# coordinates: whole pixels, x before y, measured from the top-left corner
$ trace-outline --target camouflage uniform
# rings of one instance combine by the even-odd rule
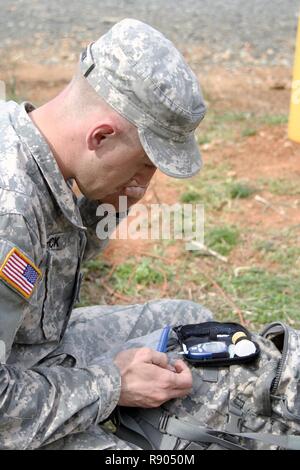
[[[6,344],[6,357],[1,366],[0,397],[0,449],[28,449],[39,448],[54,441],[56,448],[126,448],[126,444],[95,424],[105,420],[118,404],[120,390],[120,374],[112,359],[119,350],[135,346],[133,341],[123,345],[129,340],[159,329],[169,323],[175,324],[205,320],[210,317],[210,312],[193,303],[185,301],[155,301],[144,305],[82,308],[71,311],[78,295],[81,278],[80,263],[86,257],[98,253],[106,243],[98,239],[95,234],[96,216],[96,204],[83,198],[77,201],[69,186],[65,182],[45,141],[26,113],[34,108],[28,103],[21,105],[11,102],[0,102],[0,126],[2,139],[0,151],[0,266],[14,246],[23,253],[43,272],[30,299],[26,299],[21,293],[4,280],[0,279],[0,338]]]

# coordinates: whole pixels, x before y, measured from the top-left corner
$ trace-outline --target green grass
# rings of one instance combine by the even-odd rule
[[[152,284],[159,284],[163,282],[164,281],[164,277],[161,271],[159,271],[151,266],[150,267],[151,262],[148,260],[143,260],[137,267],[136,269],[134,278],[137,283],[143,285],[148,286]]]
[[[198,202],[201,200],[201,196],[200,192],[197,192],[193,190],[192,190],[182,193],[182,195],[180,197],[180,202],[183,203],[191,203]]]
[[[218,114],[214,112],[209,110],[205,118],[202,122],[197,133],[197,140],[199,145],[203,145],[211,142],[216,140],[231,141],[235,138],[235,132],[232,126],[232,123],[235,122],[230,114],[231,113]]]
[[[225,256],[229,254],[232,250],[238,243],[240,234],[237,228],[232,226],[224,226],[220,227],[216,227],[209,229],[205,235],[205,241],[206,245],[219,253]]]
[[[163,283],[165,279],[169,281],[172,277],[172,271],[158,260],[154,261],[146,258],[140,262],[127,262],[119,265],[112,277],[112,285],[117,291],[128,295],[133,295],[136,289],[137,285],[144,287],[157,286]]]
[[[252,113],[246,112],[231,111],[227,111],[227,112],[220,114],[216,114],[215,117],[216,121],[220,122],[221,123],[242,122],[248,121],[253,118],[252,117]]]
[[[294,179],[296,180],[286,179],[281,178],[279,179],[272,179],[268,181],[267,182],[267,187],[269,191],[273,194],[278,195],[287,195],[291,196],[300,194],[300,185],[299,180]]]
[[[6,83],[6,101],[7,101],[11,100],[19,103],[25,100],[25,96],[24,98],[23,95],[20,91],[15,77],[13,75]]]
[[[272,125],[276,125],[287,124],[288,122],[288,115],[271,115],[267,114],[265,115],[264,115],[259,118],[259,122],[262,124]]]
[[[272,251],[268,254],[267,258],[272,261],[279,263],[282,267],[290,269],[292,269],[293,264],[298,263],[299,270],[300,268],[300,247],[298,246],[285,246]]]
[[[247,260],[245,270],[235,271],[240,265],[229,263],[223,263],[213,257],[204,257],[195,252],[185,252],[183,244],[176,258],[169,264],[160,259],[150,258],[139,259],[135,258],[119,265],[110,278],[109,285],[113,291],[126,296],[130,296],[129,301],[142,303],[155,298],[166,296],[172,298],[188,298],[189,291],[192,299],[210,309],[217,320],[240,321],[232,305],[228,300],[228,296],[236,306],[242,310],[244,318],[249,322],[248,326],[253,331],[259,331],[263,325],[272,321],[281,320],[289,323],[296,327],[300,327],[300,250],[297,226],[278,231],[262,232],[253,234],[243,233],[243,244],[253,246],[252,255]],[[241,244],[241,230],[240,226],[220,225],[220,220],[215,220],[214,225],[210,225],[205,235],[205,244],[225,256]],[[87,278],[85,282],[95,291],[101,291],[102,280],[111,270],[111,265],[97,261],[85,264]],[[163,242],[158,242],[153,248],[153,255],[168,258],[162,247]],[[87,302],[90,291],[79,305],[84,306],[93,303],[103,303],[102,296],[92,297],[93,301]],[[204,274],[210,275],[226,294],[227,299]],[[167,290],[161,290],[167,281]],[[108,301],[112,297],[106,293]],[[120,303],[118,298],[112,302]],[[256,258],[259,252],[261,258]]]
[[[133,278],[135,266],[130,262],[126,263],[121,263],[116,271],[113,275],[111,284],[113,288],[117,290],[118,292],[123,293],[128,295],[132,295],[134,293],[136,286],[134,285]]]
[[[300,258],[297,266],[292,261],[292,257],[295,253],[291,248],[288,252],[289,262],[280,257],[278,258],[284,265],[277,267],[268,268],[264,260],[259,264],[253,264],[253,259],[248,260],[249,265],[243,270],[237,272],[234,265],[221,263],[213,257],[208,261],[194,253],[193,260],[188,255],[177,264],[178,282],[173,286],[179,299],[186,296],[185,284],[193,286],[194,299],[211,310],[218,321],[240,321],[233,304],[243,312],[243,316],[248,323],[249,327],[252,331],[260,331],[263,325],[273,321],[281,320],[299,328],[300,324],[300,288]],[[216,284],[213,284],[205,274],[208,272]],[[225,294],[227,299],[215,285],[218,284]]]
[[[248,127],[244,129],[243,129],[241,133],[241,136],[244,137],[251,137],[256,135],[257,133],[257,129],[252,128],[248,128]]]
[[[229,190],[229,194],[231,199],[242,199],[250,197],[254,193],[256,192],[256,189],[246,183],[238,182],[238,181],[231,184],[230,183],[228,190]]]
[[[212,139],[212,134],[208,133],[209,134],[203,134],[198,135],[197,139],[197,143],[200,145],[202,145],[210,143]]]
[[[194,178],[189,182],[185,183],[181,182],[175,182],[174,185],[180,185],[181,190],[180,201],[182,203],[203,203],[207,214],[213,210],[219,210],[219,208],[224,206],[231,199],[240,199],[247,198],[251,196],[260,189],[253,186],[246,182],[235,180],[230,176],[226,176],[230,171],[231,168],[229,164],[222,163],[217,166],[209,164],[206,164],[200,175]]]
[[[76,307],[85,307],[94,304],[102,304],[103,300],[101,286],[101,282],[108,274],[112,268],[111,264],[98,258],[84,262],[81,271],[84,274],[82,286],[80,292],[80,300]]]
[[[289,319],[300,324],[299,312],[300,310],[300,277],[291,277],[289,274],[268,272],[262,269],[254,269],[247,272],[242,273],[238,276],[230,275],[228,273],[220,275],[218,279],[219,284],[225,289],[227,293],[233,297],[241,309],[246,312],[245,316],[251,323],[259,325],[278,320],[286,321]]]
[[[288,272],[291,277],[300,275],[300,245],[296,229],[293,231],[287,230],[282,233],[276,235],[267,240],[260,240],[255,243],[255,248],[265,257],[266,261],[276,262],[279,266],[277,271],[282,272]]]
[[[282,196],[296,196],[300,194],[300,187],[299,180],[296,175],[292,175],[288,178],[283,177],[277,178],[260,178],[256,181],[256,185],[259,190],[265,190],[275,195]]]
[[[179,188],[181,192],[180,199],[180,203],[203,203],[205,206],[206,213],[208,213],[212,210],[218,210],[229,198],[228,189],[228,185],[232,184],[232,177],[227,177],[226,174],[231,170],[231,166],[226,163],[221,163],[217,165],[207,163],[204,167],[200,174],[186,182],[180,181],[176,181],[169,183]]]
[[[106,263],[106,262],[96,258],[97,259],[90,260],[85,262],[83,266],[83,271],[85,275],[97,274],[101,274],[102,275],[109,271],[110,265],[111,264]]]
[[[275,245],[274,241],[270,240],[266,239],[268,240],[256,240],[254,244],[254,248],[258,251],[265,253],[265,254],[268,253],[276,251],[276,243]]]
[[[214,141],[230,141],[237,140],[241,137],[249,137],[257,135],[261,127],[266,125],[269,126],[287,124],[288,120],[288,116],[285,114],[263,114],[236,110],[234,111],[216,112],[212,110],[209,110],[205,118],[201,124],[197,133],[197,140],[199,145],[203,145],[208,144]]]

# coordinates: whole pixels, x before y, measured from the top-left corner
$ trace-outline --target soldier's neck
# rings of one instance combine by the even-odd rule
[[[73,177],[71,167],[70,169],[70,151],[67,137],[64,131],[64,124],[56,113],[56,106],[55,99],[29,113],[29,115],[34,124],[42,135],[47,143],[52,153],[65,180],[67,180]]]

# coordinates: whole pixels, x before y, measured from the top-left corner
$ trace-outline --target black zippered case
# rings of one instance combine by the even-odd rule
[[[236,364],[247,363],[254,361],[259,357],[260,351],[259,345],[255,342],[252,339],[251,333],[243,326],[237,323],[225,323],[212,321],[196,324],[181,325],[173,328],[173,329],[182,348],[186,350],[195,345],[200,344],[218,341],[225,342],[228,348],[232,344],[232,338],[235,333],[241,332],[245,334],[247,339],[254,343],[256,350],[254,353],[241,357],[224,357],[224,353],[216,353],[209,357],[195,358],[188,354],[181,354],[187,361],[195,366],[205,366],[210,367],[228,366]]]

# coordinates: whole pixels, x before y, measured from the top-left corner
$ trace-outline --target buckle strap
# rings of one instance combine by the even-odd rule
[[[291,450],[300,450],[300,436],[292,435],[283,435],[283,436],[264,433],[237,433],[201,427],[181,420],[169,415],[166,411],[150,409],[148,410],[144,410],[140,417],[157,429],[161,429],[159,427],[160,419],[164,432],[171,435],[185,440],[206,443],[214,443],[231,450],[247,450],[247,448],[237,443],[229,441],[235,438],[241,438],[260,441],[267,445],[280,447]],[[166,415],[161,419],[162,414]]]
[[[172,416],[165,410],[148,409],[144,409],[140,416],[140,419],[145,421],[164,434],[168,434],[184,440],[205,443],[214,443],[230,450],[247,450],[246,448],[229,440],[233,437],[229,435],[227,440],[218,436],[225,433],[221,431],[212,430],[183,421]]]
[[[226,426],[226,431],[229,433],[233,433],[240,432],[244,418],[244,414],[243,408],[245,403],[241,398],[237,397],[235,398],[229,402],[228,407],[229,418],[228,422]]]
[[[167,432],[168,424],[170,417],[169,413],[165,411],[162,411],[159,420],[159,428],[158,426],[159,431],[166,435]]]

